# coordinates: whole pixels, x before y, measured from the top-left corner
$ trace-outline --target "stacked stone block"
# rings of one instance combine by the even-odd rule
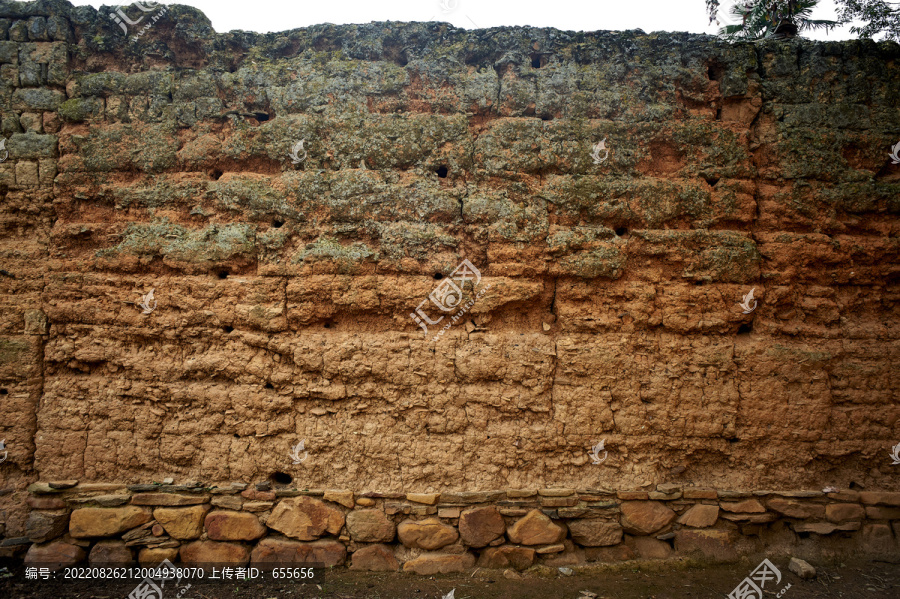
[[[534,565],[575,566],[598,562],[690,558],[715,561],[735,561],[742,555],[783,553],[816,555],[838,539],[840,551],[887,557],[897,550],[900,531],[900,493],[842,491],[838,492],[743,492],[661,485],[654,491],[614,491],[606,489],[551,489],[439,494],[301,490],[262,483],[256,488],[240,483],[220,486],[75,484],[71,482],[35,484],[31,488],[27,537],[4,541],[7,553],[24,553],[27,564],[156,565],[164,559],[187,565],[224,564],[239,566],[268,564],[342,566],[355,570],[412,572],[420,575],[463,571],[473,568],[524,570]]]

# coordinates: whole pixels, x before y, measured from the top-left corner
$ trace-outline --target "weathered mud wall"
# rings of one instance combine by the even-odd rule
[[[177,5],[124,31],[103,11],[51,2],[0,4],[0,98],[8,158],[0,164],[2,226],[0,294],[0,433],[9,453],[0,470],[6,537],[23,534],[27,485],[37,480],[257,482],[277,474],[297,487],[420,492],[552,487],[638,489],[662,483],[732,489],[900,489],[888,452],[898,442],[900,169],[887,155],[900,136],[900,48],[895,44],[789,42],[729,45],[705,36],[627,32],[578,33],[526,28],[465,31],[432,22],[321,26],[276,34],[214,33],[201,13]],[[427,299],[465,258],[480,272],[460,304],[477,301],[442,337],[433,338],[452,318]],[[411,316],[419,305],[430,320],[444,319],[425,334]],[[604,438],[607,458],[596,466],[586,452]],[[747,315],[737,303],[753,288],[759,305]],[[288,452],[304,438],[308,458],[295,465]],[[152,288],[156,307],[148,315],[137,305]]]

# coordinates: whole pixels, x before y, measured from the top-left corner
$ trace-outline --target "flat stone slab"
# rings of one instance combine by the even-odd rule
[[[54,481],[48,483],[51,488],[60,490],[64,490],[73,488],[78,485],[79,480],[67,480],[65,481]]]
[[[169,493],[141,493],[133,496],[130,502],[134,505],[153,506],[184,506],[208,503],[211,498],[207,495],[189,495]]]

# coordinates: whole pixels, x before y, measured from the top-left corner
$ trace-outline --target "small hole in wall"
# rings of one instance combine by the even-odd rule
[[[716,115],[715,120],[720,121],[721,119],[722,114],[722,110],[721,109],[717,109],[716,111]]]
[[[710,81],[719,81],[722,77],[724,73],[724,69],[719,63],[713,63],[708,66],[707,74]]]
[[[851,481],[848,487],[851,490],[863,489],[864,487],[860,485],[854,481]]]
[[[270,115],[266,113],[260,112],[256,112],[255,115],[257,121],[260,122],[265,122],[269,120],[270,120]]]
[[[743,334],[747,334],[751,333],[753,329],[752,324],[753,323],[744,323],[739,326],[737,333],[738,335]]]
[[[334,325],[333,322],[329,321],[328,321],[323,324],[323,327],[327,329],[331,329]]]
[[[627,227],[619,227],[614,230],[615,234],[619,237],[625,237],[627,236],[629,232]]]
[[[531,64],[532,68],[540,68],[544,65],[542,65],[541,55],[537,54],[535,54],[531,56]]]
[[[552,115],[548,113],[542,113],[540,117],[542,121],[549,121],[553,119]]]
[[[219,279],[223,279],[221,280],[227,279],[229,275],[228,271],[219,271],[217,275]]]
[[[446,178],[448,175],[449,171],[447,166],[443,165],[441,165],[436,169],[436,173],[439,178]]]
[[[236,433],[233,436],[234,438],[239,439],[240,437],[240,435]]]
[[[275,228],[280,228],[284,225],[284,221],[280,219],[274,219],[272,222],[272,227]]]
[[[219,180],[223,175],[223,171],[222,171],[218,169],[215,169],[210,172],[210,177],[214,180]]]
[[[234,328],[230,326],[224,326],[223,329],[224,332],[229,333],[233,332],[234,330]]]
[[[4,388],[3,388],[1,389],[0,390],[0,395],[6,395],[8,394],[8,390]]]
[[[433,279],[436,280],[440,280],[444,278],[445,277],[441,274],[443,273],[436,273],[433,275]]]
[[[710,187],[714,187],[718,183],[719,179],[718,177],[704,177],[704,178],[706,182]]]
[[[268,478],[270,482],[276,485],[290,485],[293,481],[293,477],[287,473],[279,472],[273,472]]]
[[[265,390],[266,389],[270,389],[270,390],[274,389],[274,387],[272,383],[269,382],[264,385]]]

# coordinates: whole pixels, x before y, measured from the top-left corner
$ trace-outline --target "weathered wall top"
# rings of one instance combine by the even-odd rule
[[[900,48],[896,43],[795,41],[729,45],[707,36],[629,32],[580,33],[522,27],[467,31],[438,23],[324,25],[275,34],[215,33],[202,13],[188,7],[123,8],[136,26],[61,0],[30,3],[0,2],[0,98],[8,158],[0,164],[2,227],[0,293],[0,434],[9,448],[0,486],[21,492],[31,480],[59,478],[145,482],[166,477],[253,482],[282,471],[303,488],[470,491],[522,486],[637,488],[657,483],[742,488],[852,487],[900,489],[889,458],[898,420],[900,169],[887,155],[900,136]],[[288,451],[305,438],[309,459],[294,465]],[[608,457],[596,466],[586,452],[603,439]],[[758,305],[748,313],[737,304],[753,289]]]

